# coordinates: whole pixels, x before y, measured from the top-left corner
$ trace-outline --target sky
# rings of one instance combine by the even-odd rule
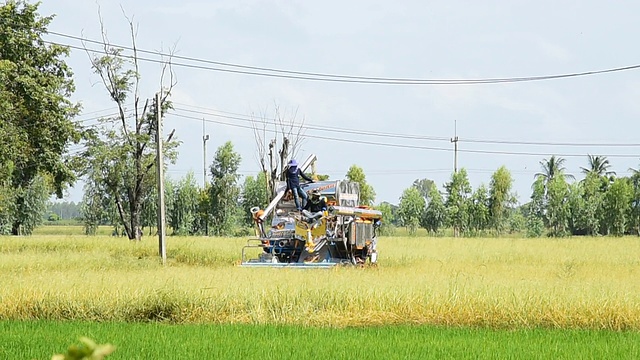
[[[40,15],[56,14],[45,40],[77,47],[82,45],[75,37],[100,41],[100,17],[112,44],[130,47],[131,39],[127,17],[137,26],[136,44],[139,50],[168,53],[173,48],[177,56],[206,60],[210,63],[174,59],[176,82],[171,98],[177,108],[164,117],[164,134],[173,130],[181,142],[178,161],[168,167],[168,176],[178,180],[191,171],[201,183],[203,178],[203,117],[208,136],[206,164],[211,164],[215,150],[229,140],[242,158],[240,174],[253,176],[259,171],[254,135],[248,118],[273,118],[277,107],[285,119],[304,124],[305,138],[297,156],[300,162],[311,154],[317,155],[317,172],[342,180],[351,165],[359,165],[376,192],[376,202],[398,203],[403,191],[417,179],[433,179],[442,191],[454,168],[454,135],[458,137],[457,167],[467,169],[473,189],[490,182],[491,174],[504,164],[511,172],[519,202],[528,202],[535,173],[540,171],[540,162],[552,155],[565,157],[567,172],[581,178],[580,167],[587,167],[587,154],[608,156],[612,169],[622,176],[640,165],[640,68],[579,76],[544,80],[482,84],[391,84],[314,80],[247,74],[219,70],[251,70],[219,65],[210,62],[301,72],[358,77],[433,80],[449,79],[464,80],[530,77],[582,73],[639,65],[640,2],[634,1],[339,1],[260,1],[256,0],[194,1],[137,0],[131,1],[42,0]],[[72,98],[84,107],[78,121],[95,125],[95,117],[113,112],[115,107],[91,67],[86,51],[73,49],[67,61],[74,71],[76,90]],[[141,98],[152,98],[160,85],[160,64],[141,60]],[[81,201],[83,186],[79,183],[67,193],[66,201]],[[158,59],[157,55],[146,53],[140,57]],[[88,47],[96,50],[100,46],[87,42]]]

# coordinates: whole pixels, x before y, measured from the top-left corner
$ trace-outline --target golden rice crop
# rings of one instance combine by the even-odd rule
[[[164,267],[158,261],[157,240],[147,237],[139,244],[121,238],[43,235],[30,238],[0,238],[0,319],[70,319],[100,321],[165,321],[179,323],[219,323],[296,324],[339,327],[360,325],[421,324],[512,328],[531,327],[610,329],[640,329],[640,238],[499,239],[414,238],[410,237],[384,238],[379,242],[380,260],[378,267],[301,270],[241,268],[237,266],[244,238],[167,238],[168,262]]]

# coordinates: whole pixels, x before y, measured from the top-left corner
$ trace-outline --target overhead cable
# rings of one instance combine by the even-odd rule
[[[175,66],[197,69],[257,76],[316,81],[369,84],[406,85],[463,85],[509,83],[548,80],[578,77],[631,70],[640,69],[640,64],[598,70],[549,75],[516,77],[469,79],[433,79],[374,77],[370,77],[295,71],[243,65],[202,59],[158,52],[135,48],[136,53],[152,54],[168,58],[212,65],[219,67],[170,62]],[[132,51],[134,51],[133,47],[124,46],[50,31],[48,33],[52,35],[89,43]],[[105,52],[102,50],[97,50],[56,42],[44,41],[48,43],[91,52]],[[119,54],[120,57],[158,63],[166,63],[165,60],[150,59],[138,56]],[[230,68],[223,68],[218,66],[224,66]]]
[[[416,145],[387,143],[383,142],[340,138],[315,135],[311,135],[312,139],[329,140],[327,141],[345,142],[355,144],[360,144],[407,149],[453,152],[455,150],[450,148],[433,147]],[[458,152],[467,153],[505,155],[528,156],[546,156],[555,155],[565,157],[584,157],[586,154],[561,154],[554,152],[550,153],[530,152],[497,151],[489,150],[462,149],[458,149]],[[234,127],[254,130],[254,126],[230,123],[181,114],[173,113],[172,116],[188,119],[213,123]],[[603,154],[603,156],[614,158],[635,158],[640,157],[640,154]],[[277,133],[277,131],[269,129],[265,129],[266,132]]]
[[[338,127],[312,125],[308,125],[304,123],[290,123],[284,122],[298,128],[321,131],[337,132],[368,136],[372,136],[394,138],[419,140],[451,142],[449,137],[436,136],[416,135],[398,133],[380,132],[375,132],[367,130],[360,130]],[[468,139],[460,138],[458,142],[492,144],[529,145],[591,147],[640,147],[640,143],[582,143],[558,142],[509,141],[482,139]],[[185,109],[183,107],[192,107],[184,104],[177,104],[174,110],[206,115],[252,123],[252,125],[259,124],[264,126],[276,124],[277,119],[271,118],[266,118],[256,119],[248,115],[215,110],[204,111]],[[225,115],[217,114],[218,112],[231,115]]]

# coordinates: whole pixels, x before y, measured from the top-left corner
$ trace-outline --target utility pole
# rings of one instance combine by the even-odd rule
[[[451,142],[454,143],[454,174],[457,174],[458,162],[458,143],[459,139],[457,135],[457,120],[454,120],[454,136],[455,137],[451,138]],[[453,226],[454,233],[454,237],[458,237],[459,235],[459,230],[457,226]]]
[[[208,139],[209,141],[209,135],[205,133],[205,120],[203,117],[202,121],[203,131],[203,188],[206,188],[207,168],[206,160],[207,158],[206,147],[206,143]]]
[[[458,153],[458,139],[459,141],[457,134],[457,120],[454,120],[454,136],[455,137],[451,138],[451,142],[454,143],[454,173],[457,173]]]
[[[205,120],[203,117],[203,189],[206,189],[207,170],[207,166],[206,161],[207,161],[206,148],[206,143],[208,139],[209,141],[209,135],[205,133]],[[208,236],[208,214],[205,218],[205,235]]]
[[[166,262],[165,216],[164,185],[164,171],[163,167],[164,163],[163,158],[162,133],[161,102],[161,92],[155,94],[156,116],[156,126],[157,124],[156,139],[157,146],[156,153],[157,181],[158,187],[158,224],[157,224],[159,240],[159,254],[161,257],[163,266]]]

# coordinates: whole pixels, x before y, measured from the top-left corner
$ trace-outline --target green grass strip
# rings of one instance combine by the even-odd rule
[[[530,330],[503,330],[399,326],[350,328],[339,329],[292,326],[244,325],[170,325],[154,323],[110,323],[27,321],[1,321],[0,326],[0,359],[50,359],[53,354],[65,352],[69,345],[76,344],[81,336],[86,336],[100,343],[112,343],[117,349],[108,359],[291,359],[547,359],[640,359],[640,333],[603,331],[538,329]]]

